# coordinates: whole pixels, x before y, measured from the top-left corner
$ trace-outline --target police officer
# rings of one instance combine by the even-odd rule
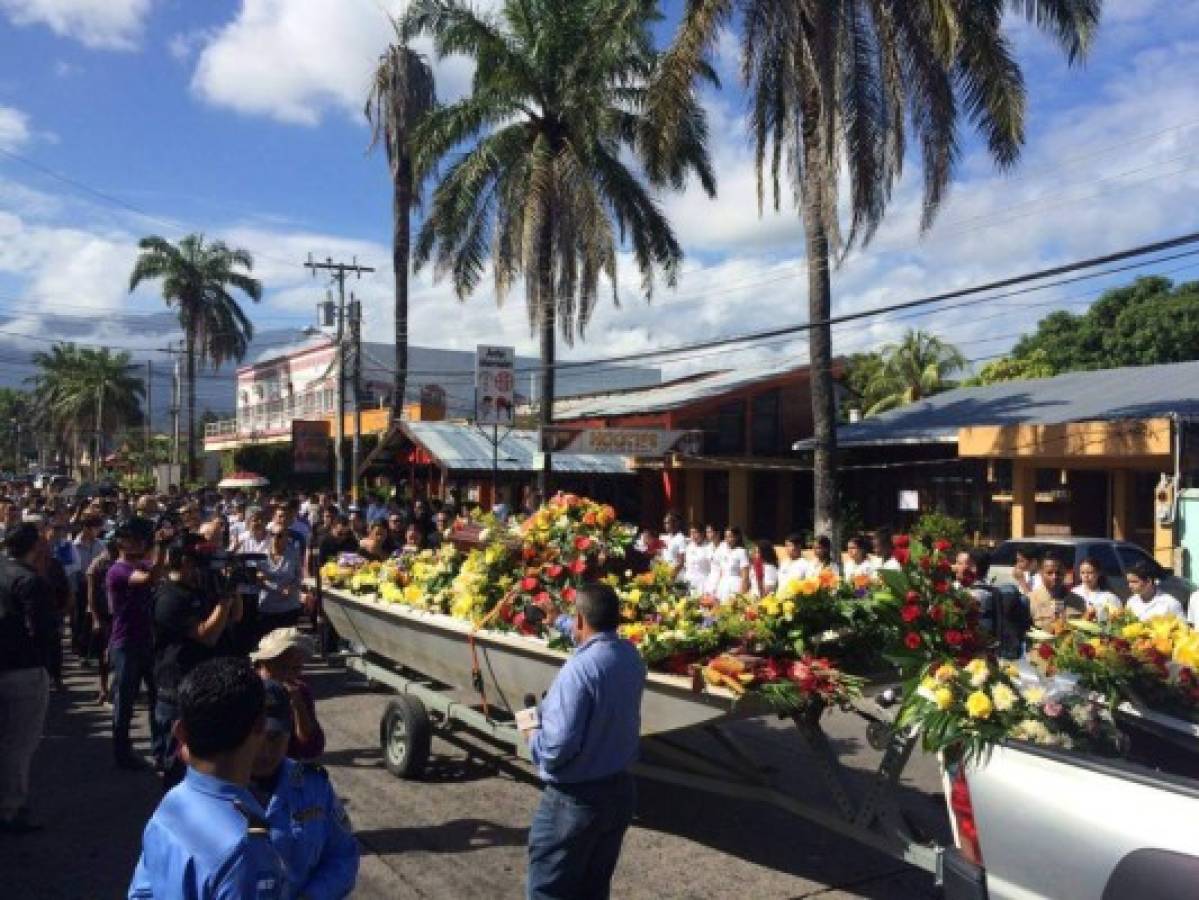
[[[189,764],[185,779],[164,797],[144,830],[142,852],[127,896],[132,900],[185,897],[200,900],[280,900],[290,895],[282,859],[272,845],[265,812],[247,786],[264,738],[264,686],[246,659],[220,657],[201,664],[184,679],[178,690],[179,719],[173,728]]]
[[[292,729],[291,704],[287,690],[278,682],[266,680],[265,737],[254,763],[251,790],[266,812],[271,843],[284,860],[289,886],[289,897],[323,900],[348,896],[354,887],[359,865],[359,848],[350,828],[348,820],[323,767],[285,758]]]

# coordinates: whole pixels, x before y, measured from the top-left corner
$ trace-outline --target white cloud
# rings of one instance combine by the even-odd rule
[[[60,36],[76,39],[87,46],[100,49],[128,50],[135,48],[141,36],[145,20],[151,7],[152,0],[0,0],[0,11],[6,14],[15,25],[43,24]]]
[[[5,106],[0,106],[0,149],[11,151],[18,149],[27,143],[32,136],[29,126],[28,116],[20,110]]]
[[[400,0],[243,0],[236,17],[203,40],[191,87],[203,101],[250,115],[261,115],[290,123],[315,126],[330,110],[360,118],[373,70],[382,51],[395,37],[387,16],[400,13],[405,4]],[[464,94],[473,68],[462,58],[451,58],[435,64],[439,97],[452,99]],[[431,45],[425,39],[414,43],[414,49],[428,53]],[[498,0],[473,4],[481,10],[498,5]]]

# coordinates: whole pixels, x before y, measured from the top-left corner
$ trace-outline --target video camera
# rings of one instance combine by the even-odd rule
[[[221,595],[232,592],[245,585],[257,585],[257,566],[268,558],[266,553],[233,552],[218,550],[202,556],[203,570],[213,581],[213,585]]]

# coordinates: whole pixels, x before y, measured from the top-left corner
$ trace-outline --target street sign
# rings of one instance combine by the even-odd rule
[[[475,423],[480,426],[512,426],[514,418],[515,398],[515,376],[514,372],[515,350],[511,347],[480,345],[477,347],[476,364]]]
[[[698,455],[702,450],[702,431],[617,428],[584,428],[556,426],[542,431],[542,446],[544,450],[558,454],[587,454],[647,457],[664,456],[668,454]]]
[[[323,420],[310,420],[292,419],[292,430],[293,471],[297,474],[327,474],[329,470],[329,450],[330,422]]]

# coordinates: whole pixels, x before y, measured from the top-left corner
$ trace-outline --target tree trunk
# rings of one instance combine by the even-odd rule
[[[93,480],[98,480],[101,469],[102,456],[103,450],[103,385],[97,388],[96,429],[95,451],[96,455],[93,467]]]
[[[830,326],[822,323],[809,330],[810,379],[815,445],[814,472],[814,530],[817,535],[827,535],[834,543],[834,554],[840,546],[837,532],[836,421]],[[827,322],[831,313],[831,292],[828,237],[819,208],[821,189],[816,183],[806,183],[803,190],[803,217],[808,271],[809,317],[810,322]],[[804,178],[814,182],[819,168],[814,130],[809,131],[808,123],[816,120],[805,115]]]
[[[194,332],[189,329],[186,340],[187,419],[186,425],[187,447],[187,482],[194,483],[197,479],[196,454],[195,415],[196,387],[196,352]]]
[[[553,200],[549,199],[546,206],[539,243],[538,254],[539,302],[541,306],[539,318],[540,326],[541,386],[539,425],[543,433],[547,433],[553,422],[553,408],[555,395],[556,317],[556,303],[554,291],[553,254]],[[552,454],[544,446],[544,466],[538,474],[537,482],[542,503],[549,498],[553,489]]]
[[[408,290],[410,247],[410,215],[412,198],[411,167],[409,160],[403,159],[398,169],[394,186],[393,213],[393,265],[395,284],[395,331],[396,369],[394,377],[392,408],[392,423],[400,422],[404,406],[408,363]]]

